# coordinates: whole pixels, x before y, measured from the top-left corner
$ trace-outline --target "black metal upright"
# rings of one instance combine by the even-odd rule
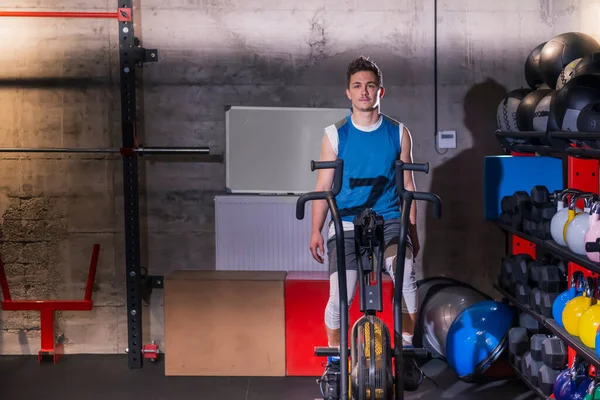
[[[138,156],[134,151],[130,154],[123,154],[123,177],[126,257],[126,293],[128,332],[128,346],[129,368],[142,368],[142,346],[141,283],[139,217]],[[129,18],[124,18],[119,21],[119,51],[122,133],[122,147],[127,148],[136,148],[136,82],[135,78],[136,54],[133,18],[133,0],[119,0],[118,5],[120,14],[129,13]]]

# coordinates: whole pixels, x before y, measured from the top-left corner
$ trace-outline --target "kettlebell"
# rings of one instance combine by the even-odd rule
[[[583,192],[573,189],[566,189],[559,194],[557,201],[557,211],[551,220],[551,235],[554,241],[558,244],[562,246],[567,246],[564,238],[564,227],[567,222],[569,215],[569,209],[566,205],[567,197],[571,195],[581,194]]]
[[[596,334],[595,351],[597,356],[600,357],[600,326]]]
[[[582,296],[575,297],[566,304],[562,314],[562,320],[565,330],[570,334],[577,337],[579,336],[579,321],[582,314],[595,303],[594,291],[595,281],[593,277],[588,277],[585,282],[584,292]]]
[[[590,383],[587,389],[586,394],[584,400],[600,400],[600,378],[596,378],[595,380]]]
[[[571,367],[562,371],[558,376],[553,385],[553,394],[556,400],[562,400],[583,399],[589,386],[592,381],[586,374],[588,364],[579,357],[576,354]]]
[[[564,327],[562,319],[563,310],[568,302],[576,297],[583,295],[584,283],[584,274],[580,271],[574,271],[571,278],[570,287],[565,291],[558,295],[553,303],[552,310],[552,314],[554,319],[559,326]]]
[[[589,226],[584,238],[586,244],[592,241],[593,245],[591,250],[586,247],[586,255],[591,261],[596,262],[600,262],[600,246],[596,245],[596,241],[600,238],[600,202],[595,202],[590,211]]]
[[[595,285],[592,290],[593,294],[592,305],[584,311],[579,319],[579,325],[578,330],[581,341],[587,346],[594,349],[596,345],[596,337],[598,329],[600,325],[600,304],[598,304],[598,291],[597,282],[594,282]]]
[[[585,235],[589,227],[590,215],[590,211],[593,204],[598,200],[598,196],[595,194],[586,194],[578,197],[578,198],[583,198],[585,206],[583,212],[577,214],[569,223],[565,225],[565,240],[569,249],[573,252],[580,255],[586,255],[585,246]]]

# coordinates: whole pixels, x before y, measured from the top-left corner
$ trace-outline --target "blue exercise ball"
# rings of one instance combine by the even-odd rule
[[[473,381],[483,374],[500,355],[508,344],[508,333],[515,320],[514,310],[506,304],[492,300],[486,300],[474,304],[464,309],[456,318],[449,329],[446,340],[446,356],[448,364],[457,374],[462,381]]]

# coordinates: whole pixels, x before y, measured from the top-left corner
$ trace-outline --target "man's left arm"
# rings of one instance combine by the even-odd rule
[[[420,247],[418,239],[416,222],[417,224],[417,203],[414,199],[411,206],[410,217],[409,232],[413,246],[413,257],[417,256]],[[400,160],[406,163],[413,163],[412,150],[412,138],[409,130],[405,127],[403,127]],[[413,172],[405,169],[404,174],[404,178],[405,190],[410,191],[416,191]]]

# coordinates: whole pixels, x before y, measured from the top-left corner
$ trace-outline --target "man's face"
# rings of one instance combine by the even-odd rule
[[[349,88],[347,88],[346,93],[354,108],[360,111],[371,111],[379,106],[379,101],[383,94],[383,88],[378,86],[376,74],[371,71],[359,71],[351,76]]]

